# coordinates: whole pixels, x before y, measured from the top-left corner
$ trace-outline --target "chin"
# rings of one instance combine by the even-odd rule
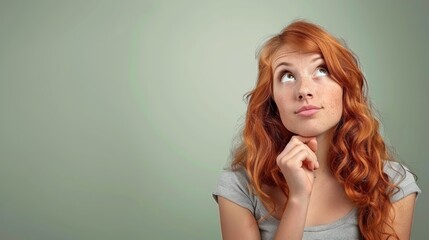
[[[316,137],[326,133],[332,129],[318,129],[308,128],[302,129],[304,128],[295,129],[291,129],[287,128],[292,134],[297,135],[304,137]]]
[[[320,132],[304,131],[302,132],[297,133],[297,135],[304,137],[316,137],[322,134]]]

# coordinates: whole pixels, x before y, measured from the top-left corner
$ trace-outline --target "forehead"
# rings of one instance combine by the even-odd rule
[[[276,65],[280,64],[279,63],[298,58],[306,57],[311,58],[318,58],[318,57],[323,59],[323,56],[318,52],[304,51],[297,48],[293,46],[286,44],[285,44],[276,51],[274,53],[272,57],[272,63],[271,63],[273,70]]]

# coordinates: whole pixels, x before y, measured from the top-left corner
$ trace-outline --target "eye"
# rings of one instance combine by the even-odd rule
[[[295,79],[294,75],[290,72],[284,72],[286,73],[282,73],[281,76],[281,82],[285,83],[286,82],[294,81]]]
[[[328,76],[329,74],[328,70],[324,67],[321,66],[316,69],[316,74],[315,72],[316,77],[319,77]]]

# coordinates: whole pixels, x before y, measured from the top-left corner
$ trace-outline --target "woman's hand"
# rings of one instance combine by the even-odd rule
[[[289,188],[289,198],[306,198],[310,196],[315,176],[313,171],[320,167],[315,153],[317,149],[317,143],[316,138],[312,138],[297,136],[293,136],[282,152],[279,155],[276,160],[278,165],[282,172],[285,178]]]

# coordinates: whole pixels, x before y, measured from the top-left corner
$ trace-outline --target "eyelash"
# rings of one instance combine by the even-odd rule
[[[321,65],[317,67],[316,70],[323,69],[326,71],[326,75],[329,75],[329,72],[326,65]]]
[[[286,70],[282,71],[279,75],[280,80],[279,78],[280,81],[286,74],[290,74],[290,75],[294,76],[292,73],[292,72]]]
[[[280,81],[281,82],[283,77],[287,74],[291,74],[294,78],[295,76],[292,74],[293,73],[287,70],[282,70],[279,74],[278,81]],[[328,69],[326,65],[323,64],[318,66],[317,65],[316,70],[320,69],[324,69],[326,71],[326,75],[329,75],[329,73]]]

